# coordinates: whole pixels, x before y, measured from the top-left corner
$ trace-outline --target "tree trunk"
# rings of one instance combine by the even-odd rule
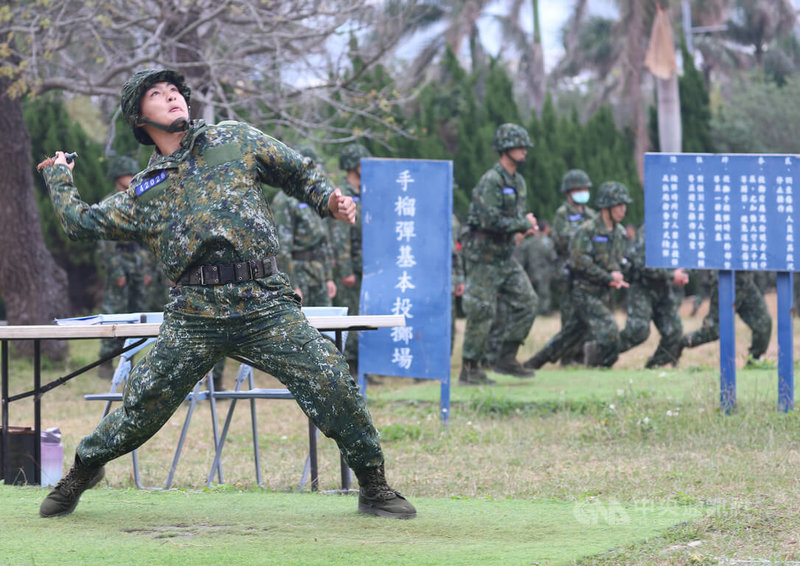
[[[21,101],[7,97],[8,79],[0,76],[0,130],[6,134],[0,137],[0,247],[0,290],[6,305],[8,325],[52,324],[54,317],[70,314],[67,291],[67,278],[63,269],[57,265],[44,243],[34,193],[30,139],[24,121]],[[67,352],[66,342],[45,340],[42,344],[42,352],[53,361],[63,359]],[[33,346],[29,340],[15,343],[18,350],[24,353],[32,352]]]
[[[660,146],[660,151],[666,153],[680,153],[682,149],[682,132],[679,91],[677,74],[673,74],[669,79],[656,78],[658,106],[658,127]]]
[[[628,100],[628,106],[633,113],[633,125],[635,137],[635,146],[634,151],[640,182],[644,185],[644,154],[648,148],[648,127],[642,97],[642,69],[644,61],[644,9],[639,1],[632,1],[627,30],[625,66],[625,90]]]
[[[543,49],[541,37],[538,0],[532,0],[533,20],[534,24],[533,35],[533,40],[528,57],[527,65],[529,66],[525,75],[530,106],[536,111],[537,115],[540,114],[545,98],[545,88],[547,77],[545,70],[543,56]]]

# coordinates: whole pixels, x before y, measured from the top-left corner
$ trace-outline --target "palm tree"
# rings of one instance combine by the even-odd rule
[[[764,55],[769,45],[779,37],[792,31],[796,20],[796,12],[791,0],[735,0],[731,17],[727,23],[727,36],[738,43],[752,47],[757,64],[762,64]]]
[[[485,52],[479,33],[478,22],[490,0],[453,0],[449,2],[439,2],[432,0],[428,2],[414,3],[414,16],[408,18],[404,35],[410,37],[418,33],[425,32],[444,26],[444,32],[435,34],[422,49],[412,63],[406,77],[412,84],[419,84],[430,67],[430,63],[442,55],[447,47],[459,57],[466,40],[470,54],[469,66],[472,71],[485,65]]]
[[[519,53],[519,61],[517,71],[528,106],[540,113],[545,98],[546,76],[544,64],[539,15],[539,0],[531,0],[531,5],[533,17],[533,35],[532,40],[522,27],[521,22],[522,8],[527,3],[523,0],[512,0],[507,14],[497,18],[502,30],[503,47],[509,46]]]

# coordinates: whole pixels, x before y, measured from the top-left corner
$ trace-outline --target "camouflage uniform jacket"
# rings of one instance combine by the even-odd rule
[[[148,247],[162,264],[166,275],[175,282],[192,266],[252,260],[276,255],[279,250],[277,231],[260,183],[278,187],[311,205],[321,216],[329,215],[328,200],[333,188],[308,160],[273,138],[243,123],[227,122],[208,126],[202,121],[194,121],[182,140],[179,149],[167,156],[154,152],[146,169],[135,176],[129,189],[92,206],[81,200],[68,167],[60,165],[45,168],[44,174],[57,215],[70,238],[82,239],[138,240]]]
[[[603,218],[599,216],[583,223],[573,236],[570,245],[570,253],[568,261],[573,289],[577,288],[591,294],[598,295],[605,293],[609,288],[609,284],[613,279],[611,271],[622,271],[624,256],[627,240],[622,224],[617,224],[609,231],[606,227]]]
[[[362,262],[361,205],[360,193],[353,185],[344,179],[340,188],[343,195],[351,197],[356,205],[357,215],[355,225],[338,222],[333,222],[332,231],[336,270],[339,277],[345,277],[352,274],[361,275],[363,267]]]
[[[323,267],[326,280],[332,280],[332,254],[327,227],[324,220],[306,203],[301,201],[282,192],[278,192],[272,202],[272,208],[281,246],[278,258],[278,263],[283,271],[287,273],[292,281],[294,288],[298,286],[295,280],[293,264],[295,260],[319,262]],[[303,253],[303,258],[297,255]]]
[[[559,257],[565,260],[569,254],[569,243],[571,238],[577,230],[585,221],[593,219],[597,217],[597,212],[585,205],[582,210],[566,201],[557,209],[552,222],[550,234],[555,250]]]
[[[552,241],[550,237],[540,233],[535,235],[530,235],[524,238],[520,244],[514,250],[513,255],[524,269],[532,283],[542,281],[546,281],[550,279],[549,275],[553,273],[554,267],[557,257]]]
[[[471,262],[489,262],[503,261],[510,258],[513,250],[512,236],[518,232],[524,232],[530,228],[530,223],[525,217],[527,190],[525,180],[518,172],[512,175],[498,162],[482,176],[473,192],[467,221],[470,231],[465,243],[465,254]]]
[[[465,277],[462,253],[460,240],[461,228],[461,224],[457,217],[453,214],[452,219],[452,231],[451,270],[451,292],[455,292],[456,286],[465,284]]]
[[[626,279],[631,283],[639,283],[646,288],[656,290],[667,290],[673,278],[673,270],[661,268],[650,268],[646,266],[645,245],[645,237],[644,228],[642,225],[637,232],[636,236],[631,243],[626,254],[627,262],[626,270],[627,268]]]

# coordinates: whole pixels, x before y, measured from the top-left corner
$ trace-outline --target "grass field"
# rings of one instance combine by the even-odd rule
[[[307,451],[306,422],[293,401],[270,401],[257,404],[265,490],[255,487],[248,407],[239,404],[223,461],[226,486],[202,490],[214,456],[207,404],[199,407],[193,418],[190,437],[170,492],[132,491],[130,457],[109,463],[106,483],[86,495],[73,517],[45,522],[34,515],[46,490],[39,488],[0,487],[0,564],[90,564],[94,555],[103,563],[172,563],[216,563],[227,557],[229,562],[276,564],[361,564],[361,560],[389,564],[800,564],[799,414],[777,412],[777,369],[737,370],[739,408],[732,416],[719,414],[718,344],[686,351],[678,369],[640,370],[658,340],[656,331],[646,344],[624,355],[612,370],[564,369],[547,364],[532,381],[495,376],[499,384],[485,388],[453,387],[450,426],[442,428],[438,414],[438,384],[388,378],[369,389],[369,406],[382,435],[390,482],[419,506],[420,517],[412,522],[381,521],[355,515],[355,498],[296,494]],[[103,404],[83,402],[84,393],[104,391],[108,383],[87,374],[44,396],[43,426],[61,426],[67,460],[81,437],[95,426]],[[147,485],[163,485],[185,414],[184,408],[139,452],[143,479]],[[320,440],[321,489],[338,488],[338,454],[332,442]],[[530,355],[558,329],[558,318],[540,317],[521,355]],[[12,362],[12,393],[30,387],[30,365],[20,358]],[[90,360],[97,349],[96,341],[72,342],[70,369]],[[31,402],[21,401],[11,407],[11,424],[31,424]],[[743,366],[750,335],[737,319],[737,367]],[[61,556],[33,549],[50,548],[51,532],[70,550]],[[452,361],[454,382],[460,368],[460,334]],[[702,312],[695,317],[684,316],[685,331],[700,325]],[[778,359],[775,332],[766,358]],[[261,386],[277,385],[268,375],[256,376]],[[52,377],[64,373],[64,366],[45,368]],[[232,381],[236,364],[228,363],[226,379]],[[774,294],[767,300],[774,313]],[[104,550],[109,543],[119,554]]]

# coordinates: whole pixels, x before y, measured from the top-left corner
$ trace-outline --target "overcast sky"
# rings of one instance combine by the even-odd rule
[[[545,63],[546,69],[551,69],[563,54],[563,45],[561,39],[561,29],[568,18],[574,4],[572,0],[544,0],[539,2],[539,14]],[[503,14],[507,2],[498,1],[487,10],[487,15],[481,23],[481,32],[492,55],[496,55],[499,45],[495,38],[499,37],[499,32],[490,14]],[[589,13],[612,17],[616,16],[617,10],[612,0],[589,0],[588,6]],[[523,11],[523,27],[532,34],[533,20],[530,3],[526,3],[528,9]]]

